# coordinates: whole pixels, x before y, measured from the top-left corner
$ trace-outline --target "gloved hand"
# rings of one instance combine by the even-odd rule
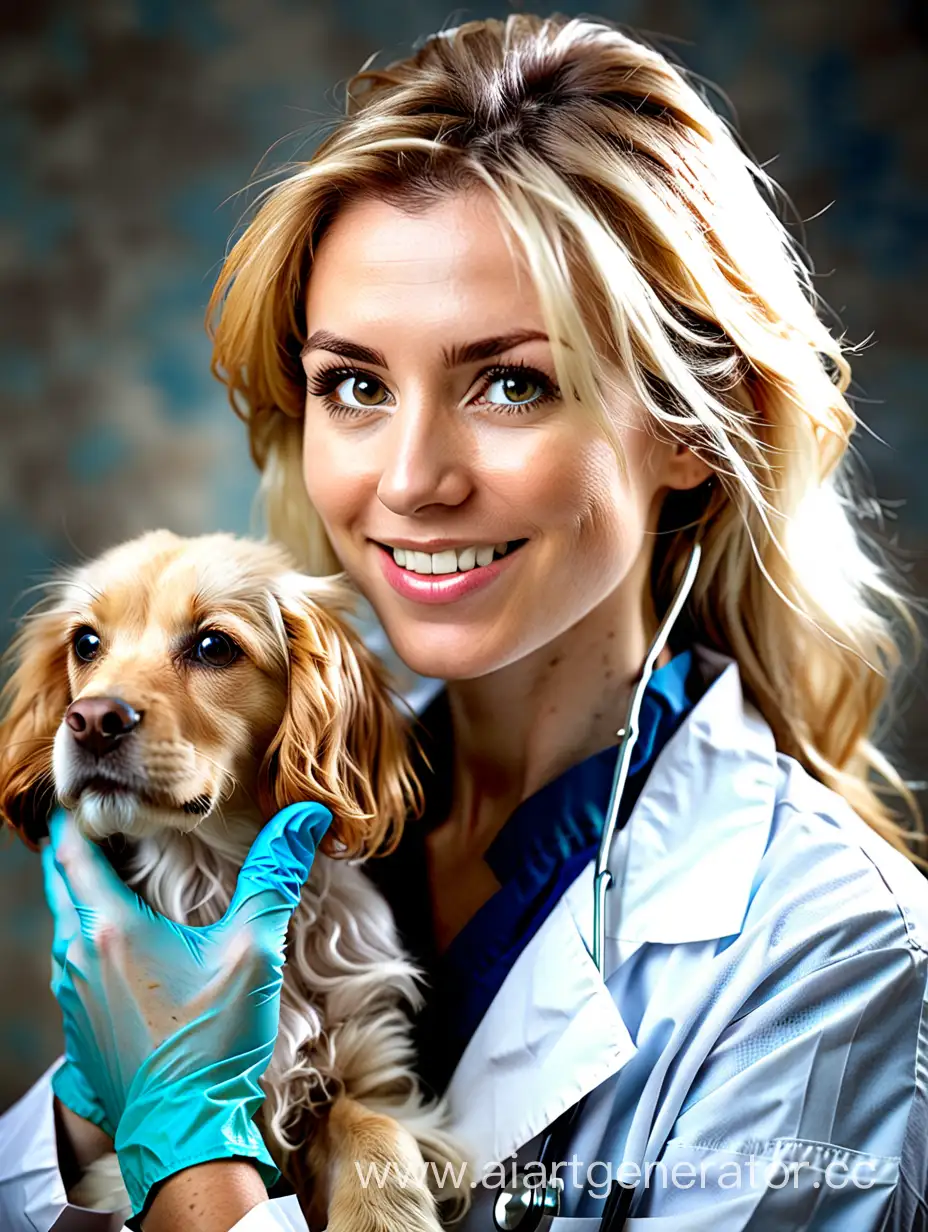
[[[158,914],[118,878],[101,849],[81,835],[68,814],[56,812],[49,826],[51,841],[42,850],[46,895],[55,919],[52,987],[63,1013],[66,1060],[53,1077],[53,1089],[62,1102],[115,1137],[115,1148],[134,1214],[142,1212],[152,1186],[183,1168],[201,1162],[239,1156],[253,1159],[267,1187],[280,1176],[252,1119],[265,1096],[257,1083],[271,1059],[276,1040],[286,932],[318,845],[333,818],[323,805],[303,802],[282,810],[261,830],[241,870],[231,904],[222,919],[202,929],[176,923]]]

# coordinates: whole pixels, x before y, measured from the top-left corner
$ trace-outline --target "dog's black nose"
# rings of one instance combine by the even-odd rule
[[[65,719],[77,743],[95,755],[102,756],[114,750],[122,739],[133,731],[141,721],[142,714],[121,699],[109,697],[86,697],[72,703],[66,712]]]

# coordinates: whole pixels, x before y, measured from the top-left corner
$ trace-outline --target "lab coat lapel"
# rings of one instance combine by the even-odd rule
[[[553,1122],[557,1116],[623,1067],[637,1050],[620,1013],[589,954],[593,869],[590,864],[570,887],[517,960],[470,1041],[452,1078],[448,1091],[454,1133],[478,1169],[503,1161]]]

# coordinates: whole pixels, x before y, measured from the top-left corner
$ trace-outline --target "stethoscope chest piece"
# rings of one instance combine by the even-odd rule
[[[494,1226],[502,1232],[536,1232],[557,1215],[560,1207],[560,1182],[558,1178],[544,1186],[524,1182],[500,1192],[495,1201],[493,1214]]]

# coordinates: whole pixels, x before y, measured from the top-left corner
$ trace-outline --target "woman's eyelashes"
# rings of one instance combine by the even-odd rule
[[[559,400],[561,395],[557,384],[542,371],[523,362],[513,362],[503,365],[495,365],[481,374],[479,398],[475,405],[508,414],[524,414],[543,404]],[[357,418],[391,405],[391,395],[380,378],[361,369],[338,366],[324,369],[308,378],[308,393],[320,398],[333,418]]]
[[[309,379],[307,388],[310,393],[320,398],[333,418],[353,418],[371,411],[376,411],[389,404],[389,395],[383,383],[379,378],[361,370],[342,367],[333,367],[322,371]],[[353,397],[356,401],[345,401],[344,397]],[[333,394],[338,394],[339,400],[334,399]],[[355,392],[351,394],[352,386]]]
[[[508,413],[517,413],[560,398],[560,391],[555,383],[543,372],[523,362],[495,366],[482,374],[483,389],[481,405],[487,405]],[[497,385],[501,392],[499,397],[487,397]],[[525,392],[527,386],[530,392]]]

